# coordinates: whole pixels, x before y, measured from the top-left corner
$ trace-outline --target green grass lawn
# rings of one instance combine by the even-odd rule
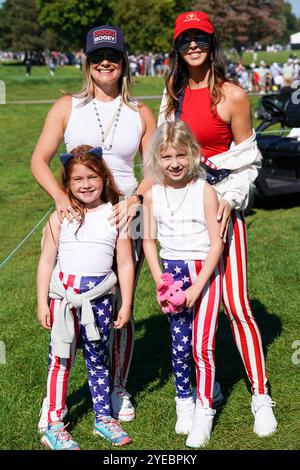
[[[250,395],[242,364],[235,348],[227,319],[221,312],[217,340],[217,377],[221,384],[225,399],[223,406],[219,408],[209,449],[300,449],[299,382],[300,365],[292,363],[293,342],[300,339],[299,297],[300,221],[299,198],[290,197],[277,200],[255,207],[247,218],[249,249],[249,282],[251,302],[263,334],[272,394],[277,403],[275,410],[279,425],[277,433],[270,438],[260,439],[252,432],[253,422],[250,407]],[[40,328],[36,320],[35,273],[39,254],[41,227],[14,257],[0,271],[0,340],[6,345],[6,364],[0,364],[0,449],[42,449],[36,430],[40,405],[45,392],[49,334]],[[148,268],[144,264],[135,301],[136,343],[128,387],[136,406],[137,420],[123,425],[133,438],[133,444],[125,449],[144,449],[185,450],[185,437],[174,433],[175,417],[174,389],[170,361],[170,343],[167,321],[156,304],[153,285]],[[1,176],[0,197],[1,208],[0,231],[0,262],[40,219],[52,204],[49,198],[34,181],[29,170],[30,157],[49,107],[49,105],[0,105],[0,172]],[[80,350],[69,383],[68,398],[70,430],[83,449],[113,449],[110,445],[92,434],[93,416],[84,363]],[[6,75],[8,68],[0,67],[0,78],[5,75],[10,100],[16,95],[23,100],[27,93],[37,99],[58,98],[60,89],[69,84],[74,91],[80,86],[80,74],[75,70],[63,70],[61,78],[57,75],[52,82],[45,69],[35,69],[29,80],[24,76],[22,68],[10,68],[10,75]],[[162,80],[136,80],[134,94],[158,94],[163,85]],[[157,112],[159,101],[149,102],[153,112]],[[57,158],[52,168],[57,172]]]

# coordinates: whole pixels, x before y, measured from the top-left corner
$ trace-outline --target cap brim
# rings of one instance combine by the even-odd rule
[[[87,55],[92,53],[93,52],[103,48],[108,49],[113,49],[118,50],[118,51],[123,53],[127,53],[127,52],[126,48],[123,48],[115,44],[109,43],[102,43],[90,48],[85,51],[86,56]]]

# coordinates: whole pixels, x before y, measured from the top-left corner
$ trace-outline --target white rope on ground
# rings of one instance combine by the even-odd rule
[[[13,250],[0,264],[0,269],[8,262],[21,247],[30,237],[44,220],[47,218],[51,211],[52,212],[54,208],[54,206],[52,206],[44,215],[40,220],[30,231],[23,239]]]

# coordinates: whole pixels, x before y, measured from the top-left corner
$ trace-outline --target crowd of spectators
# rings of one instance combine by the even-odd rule
[[[271,66],[267,66],[265,62],[262,59],[257,66],[253,61],[248,68],[244,66],[242,61],[240,61],[236,64],[230,63],[227,68],[229,76],[238,79],[244,89],[249,92],[255,92],[263,94],[276,91],[280,91],[283,87],[287,87],[298,88],[300,85],[300,63],[299,59],[290,57],[286,63],[282,64],[275,62],[273,62]]]
[[[289,86],[297,88],[300,86],[300,60],[295,56],[291,56],[286,63],[282,64],[275,62],[269,67],[262,59],[259,63],[252,62],[247,68],[240,59],[235,63],[228,62],[227,67],[228,75],[233,78],[237,79],[245,90],[250,93],[265,93],[279,91],[283,87]],[[63,67],[66,65],[71,65],[81,69],[84,59],[84,55],[82,51],[78,52],[63,53],[58,51],[53,51],[45,53],[38,52],[32,53],[30,56],[24,52],[14,53],[0,51],[0,62],[11,61],[15,60],[24,63],[25,67],[25,72],[28,77],[31,73],[32,65],[48,65],[50,75],[54,76],[57,67]],[[161,53],[129,54],[129,61],[131,73],[133,77],[146,76],[154,77],[156,76],[165,78],[169,72],[169,53]]]

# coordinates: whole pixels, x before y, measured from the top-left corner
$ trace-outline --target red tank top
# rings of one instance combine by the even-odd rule
[[[228,150],[233,139],[230,125],[222,120],[216,111],[212,114],[210,107],[210,97],[209,88],[207,87],[199,89],[191,89],[186,87],[182,108],[181,119],[189,125],[201,148],[203,155],[207,158]]]

